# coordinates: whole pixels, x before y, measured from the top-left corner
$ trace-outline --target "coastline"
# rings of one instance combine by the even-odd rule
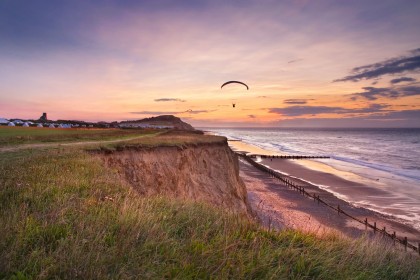
[[[240,174],[246,185],[248,193],[248,198],[255,212],[265,226],[277,228],[291,228],[324,234],[332,231],[350,237],[355,237],[374,232],[371,230],[366,230],[365,226],[330,209],[317,203],[293,190],[289,189],[273,178],[240,159]],[[307,191],[321,196],[323,200],[332,205],[338,205],[347,213],[361,220],[367,219],[371,223],[376,222],[378,230],[385,227],[388,232],[395,232],[399,238],[407,237],[410,242],[416,244],[420,241],[420,231],[406,221],[391,215],[387,215],[349,201],[346,192],[362,196],[366,195],[375,196],[383,202],[389,197],[386,191],[369,187],[365,184],[355,180],[351,180],[352,175],[319,168],[320,164],[304,160],[264,159],[259,158],[258,162],[273,170],[281,172],[298,185],[304,185]],[[238,141],[228,141],[233,151],[255,154],[274,154],[269,151]],[[311,164],[319,165],[318,168],[311,169]]]

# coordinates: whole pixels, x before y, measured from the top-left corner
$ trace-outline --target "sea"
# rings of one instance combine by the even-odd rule
[[[206,128],[202,130],[226,137],[231,140],[238,140],[274,153],[294,155],[323,156],[329,156],[330,159],[314,160],[329,167],[328,171],[339,176],[343,174],[353,174],[345,178],[360,182],[366,185],[366,196],[361,196],[360,194],[352,196],[352,192],[340,193],[340,189],[334,188],[335,195],[348,201],[356,206],[364,207],[400,219],[420,230],[420,128],[282,128]],[[371,195],[372,188],[378,190],[378,195]],[[327,186],[319,186],[327,190],[332,189]],[[314,165],[308,165],[307,168],[314,168]]]

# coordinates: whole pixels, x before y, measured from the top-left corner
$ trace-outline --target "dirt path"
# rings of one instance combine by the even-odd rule
[[[121,139],[109,140],[84,141],[74,142],[61,142],[57,143],[53,142],[47,143],[38,143],[26,144],[4,147],[0,147],[0,153],[3,152],[12,152],[21,150],[26,149],[47,148],[51,147],[70,146],[77,146],[88,145],[114,143],[129,141],[141,138],[153,136],[156,136],[156,134],[151,134],[153,135],[147,134],[149,135],[144,135],[133,137]]]

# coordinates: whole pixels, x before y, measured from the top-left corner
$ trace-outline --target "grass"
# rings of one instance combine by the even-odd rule
[[[169,146],[183,147],[189,145],[212,144],[221,144],[226,143],[226,138],[221,136],[205,135],[197,133],[192,132],[178,131],[166,131],[166,132],[157,134],[152,137],[146,137],[138,138],[131,140],[121,142],[111,143],[102,144],[96,147],[103,150],[111,150],[109,151],[128,149],[136,149],[156,147]]]
[[[116,171],[103,166],[101,161],[80,149],[60,147],[40,150],[25,150],[0,154],[0,279],[73,279],[77,278],[90,279],[164,278],[193,279],[199,278],[240,279],[420,279],[420,258],[365,239],[350,240],[331,235],[320,238],[310,234],[293,231],[272,232],[261,228],[256,224],[241,217],[223,212],[208,205],[163,197],[143,198],[120,179]]]
[[[36,143],[59,142],[89,141],[92,140],[110,140],[118,138],[127,138],[144,135],[156,133],[156,130],[114,129],[73,129],[47,128],[25,127],[14,127],[0,126],[0,147],[5,146]]]

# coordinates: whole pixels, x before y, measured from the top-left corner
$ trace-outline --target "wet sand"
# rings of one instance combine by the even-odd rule
[[[300,160],[271,159],[262,159],[261,163],[275,170],[278,170],[293,177],[302,178],[308,182],[300,182],[300,185],[310,185],[310,183],[323,187],[337,196],[347,200],[349,196],[347,194],[351,193],[351,197],[357,201],[361,201],[364,197],[369,196],[372,200],[372,196],[377,198],[379,204],[387,204],[392,195],[384,190],[369,186],[369,185],[358,182],[345,179],[334,174],[329,173],[316,170],[309,169],[295,162]]]
[[[278,229],[291,228],[323,234],[326,232],[334,232],[351,237],[359,237],[366,233],[370,234],[374,233],[372,229],[366,230],[364,225],[336,212],[323,204],[319,204],[312,199],[304,196],[295,190],[287,187],[279,180],[271,177],[266,173],[259,170],[242,160],[240,160],[240,175],[246,186],[249,200],[253,209],[263,224],[268,227],[273,227]],[[306,184],[304,189],[310,193],[319,195],[321,199],[332,205],[340,205],[340,208],[347,213],[361,220],[367,218],[370,223],[376,222],[378,228],[382,229],[385,227],[388,232],[396,232],[398,237],[407,237],[410,243],[417,245],[420,240],[420,232],[410,226],[388,217],[361,207],[356,207],[343,200],[339,199],[331,193],[321,189],[314,185]],[[298,184],[300,180],[290,178]],[[345,182],[347,185],[352,183]]]
[[[240,174],[246,185],[250,203],[255,212],[265,226],[277,228],[291,228],[323,234],[331,231],[351,237],[357,237],[367,233],[373,235],[373,230],[369,228],[366,230],[365,225],[343,215],[326,206],[300,194],[296,190],[288,188],[279,180],[271,177],[266,173],[257,169],[245,161],[241,160],[240,165]],[[305,167],[300,160],[270,159],[262,159],[260,163],[273,169],[289,175],[289,179],[298,185],[305,186],[305,190],[311,194],[319,195],[321,199],[334,206],[340,205],[341,209],[352,216],[364,221],[366,217],[371,225],[376,221],[377,228],[382,229],[386,226],[386,231],[390,233],[396,232],[398,238],[407,237],[410,243],[416,246],[420,240],[420,231],[398,219],[394,217],[381,214],[363,207],[358,207],[348,202],[345,194],[351,192],[351,196],[362,198],[366,196],[377,198],[378,203],[386,204],[391,197],[385,190],[372,187],[362,181],[351,180],[354,174],[334,173],[327,169],[318,168],[318,170]],[[273,154],[257,147],[236,141],[229,143],[236,152],[244,151],[255,154]]]

